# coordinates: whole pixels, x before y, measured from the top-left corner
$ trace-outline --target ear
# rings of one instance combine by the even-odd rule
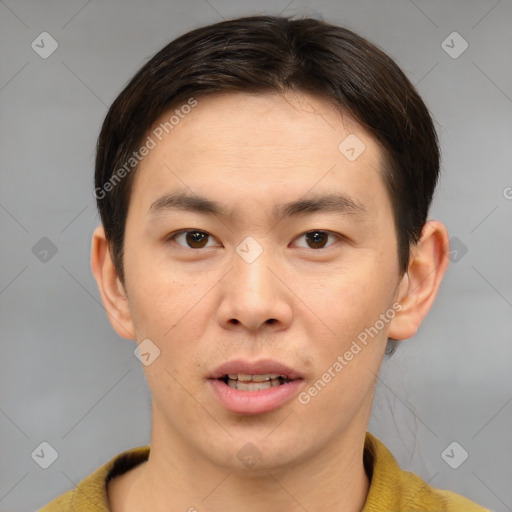
[[[122,337],[128,339],[136,339],[135,330],[128,301],[124,287],[119,278],[111,257],[109,244],[106,238],[103,226],[99,226],[94,231],[92,240],[91,257],[91,265],[92,271],[97,283],[106,312],[111,323],[116,332]]]
[[[428,221],[423,228],[421,237],[417,244],[412,246],[409,266],[397,289],[396,300],[402,305],[402,309],[398,312],[390,323],[388,337],[399,340],[408,339],[415,335],[419,327],[433,304],[449,262],[449,240],[447,231],[444,225],[438,221]]]

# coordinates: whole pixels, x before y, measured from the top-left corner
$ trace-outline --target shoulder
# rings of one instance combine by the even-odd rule
[[[400,504],[410,510],[444,512],[493,512],[488,509],[459,494],[449,490],[437,488],[430,485],[416,474],[409,472],[400,470]]]
[[[129,470],[136,465],[148,459],[150,450],[150,446],[140,446],[123,452],[117,455],[81,481],[75,488],[66,492],[38,510],[37,512],[88,512],[93,509],[96,512],[110,512],[107,493],[107,484],[109,480]]]
[[[434,488],[414,473],[402,470],[389,450],[378,438],[367,432],[365,442],[364,455],[365,467],[370,479],[370,486],[363,512],[381,512],[385,510],[400,510],[430,512],[491,512],[491,511],[464,497],[451,491]]]

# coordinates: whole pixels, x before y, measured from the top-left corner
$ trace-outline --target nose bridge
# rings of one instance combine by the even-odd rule
[[[291,317],[290,307],[283,292],[283,285],[274,273],[279,274],[277,260],[273,257],[274,251],[265,247],[253,237],[248,237],[236,247],[236,252],[233,256],[233,271],[229,273],[223,291],[222,303],[220,307],[221,320],[224,324],[228,323],[242,324],[251,330],[255,330],[265,323],[274,323],[285,324],[289,322]]]
[[[236,252],[234,273],[236,282],[235,286],[241,286],[240,292],[249,294],[255,302],[259,300],[268,300],[271,296],[276,294],[275,285],[277,284],[274,276],[268,267],[276,266],[272,257],[272,251],[267,247],[264,248],[261,241],[256,240],[254,237],[248,236],[236,247]]]

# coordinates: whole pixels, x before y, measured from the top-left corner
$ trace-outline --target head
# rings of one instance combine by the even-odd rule
[[[264,466],[284,465],[329,448],[336,439],[363,431],[368,423],[375,381],[389,339],[402,340],[413,336],[430,308],[447,265],[447,233],[440,222],[426,220],[439,173],[439,148],[431,117],[417,91],[392,59],[371,43],[350,31],[318,20],[259,16],[226,21],[194,30],[169,43],[142,67],[113,103],[104,121],[97,147],[95,189],[102,225],[93,236],[92,265],[111,324],[121,336],[156,346],[161,354],[144,368],[153,396],[153,434],[176,440],[218,465],[242,466],[232,446],[257,445]],[[294,397],[275,409],[233,410],[215,398],[219,366],[234,359],[255,362],[276,360],[297,371]],[[288,415],[288,419],[273,435],[266,435]]]

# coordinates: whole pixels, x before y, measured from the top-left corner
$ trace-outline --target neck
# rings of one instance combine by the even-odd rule
[[[153,428],[149,460],[127,473],[124,484],[116,489],[114,512],[120,510],[127,512],[144,509],[159,512],[171,510],[218,512],[232,512],[240,510],[247,512],[261,512],[263,503],[265,512],[299,512],[320,510],[327,512],[342,510],[346,512],[360,512],[363,508],[369,488],[369,481],[363,465],[363,449],[366,429],[358,428],[356,432],[346,432],[341,439],[294,463],[257,470],[242,471],[222,466],[206,458],[194,448],[185,445],[167,431]]]

